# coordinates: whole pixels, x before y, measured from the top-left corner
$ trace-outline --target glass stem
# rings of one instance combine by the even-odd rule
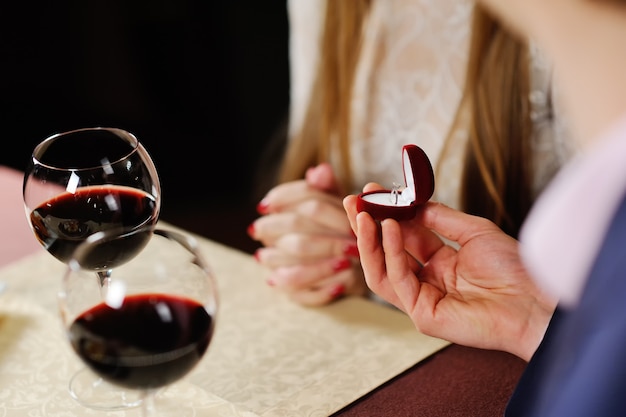
[[[113,270],[109,269],[105,271],[98,271],[97,274],[97,278],[98,278],[101,295],[103,299],[106,298],[107,293],[109,288],[111,279],[112,271]]]
[[[100,286],[101,288],[108,287],[112,273],[112,269],[109,269],[105,271],[98,271],[97,273],[99,280]]]
[[[142,417],[152,417],[156,416],[155,405],[155,390],[146,390],[142,398],[141,405]]]

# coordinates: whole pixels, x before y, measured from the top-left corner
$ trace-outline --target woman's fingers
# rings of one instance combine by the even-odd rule
[[[322,190],[338,195],[339,193],[339,185],[332,168],[329,163],[320,163],[319,165],[310,168],[306,171],[305,178],[308,185],[317,189]]]
[[[254,221],[248,228],[248,233],[250,237],[260,242],[265,246],[274,246],[279,239],[289,234],[310,234],[331,235],[336,233],[330,227],[322,225],[305,216],[303,216],[295,212],[286,212],[263,216]]]
[[[339,237],[327,235],[303,234],[294,234],[285,234],[276,240],[272,246],[257,249],[256,256],[260,263],[270,268],[293,265],[299,263],[305,263],[333,257],[358,258],[358,249],[356,245],[356,240],[352,237]]]
[[[321,305],[326,304],[344,295],[365,295],[367,291],[359,264],[355,260],[339,257],[337,258],[330,258],[307,264],[300,263],[290,266],[276,268],[272,270],[268,278],[268,285],[287,294],[289,298],[303,305]]]
[[[341,200],[339,196],[326,190],[316,188],[311,186],[304,180],[297,180],[278,185],[270,190],[261,201],[257,207],[260,214],[265,214],[281,212],[285,210],[289,210],[292,206],[306,200],[314,199],[327,202],[330,204],[336,204],[340,205]]]
[[[332,202],[328,200],[324,201],[317,199],[306,200],[292,206],[289,210],[268,214],[257,219],[249,226],[248,231],[251,237],[267,246],[274,245],[277,240],[288,234],[310,234],[340,236],[353,236],[351,228],[344,209],[342,208],[340,199],[336,198]]]
[[[341,204],[341,200],[337,199],[330,203],[327,201],[312,199],[303,202],[294,207],[295,212],[308,219],[339,234],[351,234],[351,228],[344,209]]]

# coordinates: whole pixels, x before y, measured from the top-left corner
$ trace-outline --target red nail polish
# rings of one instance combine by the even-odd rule
[[[257,262],[260,262],[260,249],[258,249],[254,252],[253,256]]]
[[[331,293],[330,293],[333,298],[338,298],[345,294],[345,287],[343,284],[339,284],[332,288]]]
[[[345,246],[343,251],[344,255],[357,258],[359,257],[359,253],[357,245],[353,243],[350,243]]]
[[[350,260],[346,258],[342,258],[337,260],[333,262],[332,267],[334,272],[339,272],[346,269],[351,268],[352,264]]]
[[[270,278],[269,278],[266,280],[266,284],[271,287],[275,286],[275,281]]]
[[[250,237],[254,239],[255,235],[255,230],[254,223],[251,223],[247,228],[247,233]]]
[[[262,200],[257,204],[256,209],[259,214],[264,215],[269,213],[269,204],[264,200]]]

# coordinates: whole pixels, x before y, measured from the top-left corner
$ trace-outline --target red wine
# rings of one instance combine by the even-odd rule
[[[37,238],[50,253],[63,262],[68,262],[76,247],[92,234],[100,231],[122,227],[137,227],[147,224],[156,223],[156,202],[153,196],[134,188],[107,185],[86,187],[77,189],[75,193],[63,193],[45,202],[33,210],[30,216],[30,220]],[[127,240],[124,245],[119,245],[117,249],[123,249],[131,252],[139,250],[143,245],[142,239],[134,239],[133,241]],[[131,258],[132,253],[126,253],[125,259]],[[111,251],[103,256],[111,257]],[[105,260],[96,263],[106,264]],[[121,257],[119,253],[113,256]],[[114,265],[105,265],[109,267]]]
[[[136,389],[148,389],[161,387],[176,381],[189,372],[198,362],[206,351],[213,333],[214,323],[212,317],[202,305],[189,299],[162,294],[129,295],[118,309],[102,303],[82,314],[72,323],[69,330],[72,347],[94,371],[105,379],[115,384]]]

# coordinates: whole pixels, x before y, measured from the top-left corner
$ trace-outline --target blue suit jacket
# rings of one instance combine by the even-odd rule
[[[624,198],[610,226],[590,274],[580,302],[573,310],[557,309],[542,343],[527,367],[507,407],[506,417],[528,416],[591,417],[614,416],[626,416],[626,198]]]

